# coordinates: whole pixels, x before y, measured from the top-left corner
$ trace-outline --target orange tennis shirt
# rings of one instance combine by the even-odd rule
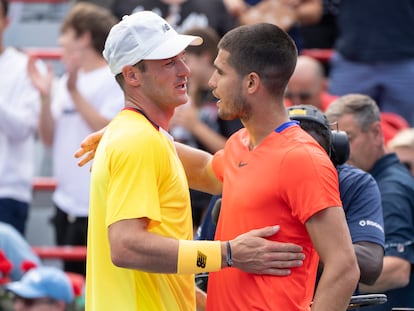
[[[236,268],[228,268],[209,274],[207,310],[212,311],[247,310],[308,310],[313,297],[317,267],[319,258],[313,246],[305,226],[306,221],[316,213],[326,208],[334,206],[342,206],[339,193],[337,173],[325,151],[316,143],[314,139],[296,124],[288,121],[288,126],[284,126],[273,132],[258,146],[253,150],[248,149],[249,135],[245,129],[241,129],[229,138],[224,150],[215,154],[213,161],[213,167],[216,174],[223,182],[223,199],[215,239],[220,240],[230,240],[241,234],[250,230],[273,225],[280,225],[280,231],[269,239],[278,241],[295,243],[302,246],[306,257],[303,266],[292,269],[291,275],[283,277],[264,275],[257,275],[246,273]]]

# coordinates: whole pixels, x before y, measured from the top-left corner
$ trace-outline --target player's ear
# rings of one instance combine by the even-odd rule
[[[246,84],[248,92],[248,93],[252,93],[256,91],[260,82],[260,79],[258,75],[255,72],[249,73],[246,78]]]
[[[128,65],[124,67],[123,66],[122,73],[126,84],[129,84],[134,86],[138,86],[140,83],[141,73],[137,67],[130,65]]]

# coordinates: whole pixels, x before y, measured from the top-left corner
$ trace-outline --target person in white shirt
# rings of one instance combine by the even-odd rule
[[[33,60],[29,61],[29,72],[33,82],[41,93],[42,100],[39,129],[40,138],[45,145],[52,146],[53,174],[56,179],[57,186],[53,196],[53,202],[56,208],[56,213],[52,220],[55,227],[57,245],[86,245],[87,227],[89,204],[89,187],[90,175],[89,168],[79,169],[73,155],[80,141],[85,135],[103,127],[123,108],[124,99],[122,91],[111,73],[102,54],[105,40],[111,28],[117,21],[110,11],[100,6],[85,2],[81,2],[74,5],[68,13],[63,22],[59,39],[59,43],[62,49],[62,59],[66,72],[54,86],[54,78],[51,68],[47,75],[40,74],[32,64]],[[68,262],[64,264],[64,270],[78,273],[85,274],[85,262]]]
[[[13,226],[24,236],[29,211],[29,207],[32,197],[32,180],[34,175],[35,153],[34,145],[40,106],[40,97],[38,92],[33,86],[27,72],[27,65],[28,55],[12,47],[5,47],[3,40],[3,35],[9,23],[8,10],[8,0],[0,0],[0,220]],[[39,60],[37,64],[42,71],[42,64]]]

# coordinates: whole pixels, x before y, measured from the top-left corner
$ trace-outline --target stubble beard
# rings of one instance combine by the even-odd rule
[[[234,98],[231,102],[227,101],[228,102],[224,105],[222,103],[222,107],[225,105],[226,109],[220,108],[222,109],[219,108],[218,114],[221,119],[226,120],[233,120],[238,118],[243,119],[245,119],[249,114],[250,108],[250,104],[247,102],[245,97],[241,94],[241,90],[239,90]]]

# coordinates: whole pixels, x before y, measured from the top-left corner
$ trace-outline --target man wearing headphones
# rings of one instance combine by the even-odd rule
[[[347,222],[356,254],[360,270],[360,282],[366,284],[373,284],[381,273],[384,243],[383,219],[380,193],[377,184],[371,175],[353,166],[345,164],[349,156],[349,144],[345,132],[335,131],[331,131],[329,123],[325,115],[316,107],[309,105],[299,105],[288,107],[289,118],[300,122],[300,126],[314,138],[325,150],[329,155],[338,172],[340,195],[343,205]]]

